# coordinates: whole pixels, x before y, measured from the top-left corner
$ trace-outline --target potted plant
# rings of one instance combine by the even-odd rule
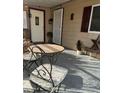
[[[52,43],[53,33],[51,32],[47,32],[48,43]]]
[[[81,47],[82,49],[82,45],[80,40],[78,40],[76,44],[77,52],[78,55],[82,54]]]

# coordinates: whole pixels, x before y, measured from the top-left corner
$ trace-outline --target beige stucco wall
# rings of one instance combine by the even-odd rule
[[[29,5],[28,7],[34,8],[38,9],[45,10],[45,39],[47,42],[47,35],[46,37],[47,32],[51,32],[52,30],[52,24],[49,24],[48,21],[52,16],[52,12],[51,12],[50,8],[37,6],[33,5]],[[25,9],[23,10],[29,10],[27,9],[23,8]],[[29,22],[28,20],[28,24],[29,26]],[[28,19],[29,21],[29,18]],[[30,29],[29,30],[30,32]],[[28,35],[29,35],[29,34],[28,33]]]
[[[98,34],[82,32],[80,32],[81,28],[82,17],[83,13],[83,9],[85,6],[89,6],[95,4],[99,4],[100,2],[100,0],[74,0],[71,2],[67,3],[61,6],[64,8],[64,15],[63,28],[62,43],[62,45],[68,48],[75,49],[76,49],[76,45],[75,45],[77,41],[77,40],[81,40],[84,44],[84,45],[89,47],[92,46],[93,43],[92,42],[90,39],[93,39],[97,38]],[[70,20],[70,17],[71,13],[74,13],[74,20]]]

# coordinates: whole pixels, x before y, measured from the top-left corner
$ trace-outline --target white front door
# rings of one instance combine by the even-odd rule
[[[59,9],[54,11],[53,25],[53,43],[60,44],[61,44],[61,38],[62,34],[61,36],[62,32],[62,28],[63,14],[63,9]]]
[[[31,19],[31,38],[32,42],[44,42],[44,11],[34,10],[36,9],[30,9]]]

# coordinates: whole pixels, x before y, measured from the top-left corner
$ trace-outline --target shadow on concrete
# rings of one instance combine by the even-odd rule
[[[66,85],[67,90],[68,89],[72,88],[81,89],[83,86],[83,79],[81,77],[73,75],[70,75],[68,74],[62,84]]]

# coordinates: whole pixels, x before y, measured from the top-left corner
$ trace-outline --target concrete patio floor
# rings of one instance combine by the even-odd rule
[[[56,64],[57,65],[61,66],[68,69],[68,73],[66,77],[62,83],[62,85],[60,89],[60,93],[100,93],[100,62],[99,60],[89,56],[85,55],[77,55],[75,51],[66,49],[59,57]],[[29,80],[29,76],[28,76],[26,71],[23,71],[23,80]],[[28,91],[26,92],[23,93],[33,93]],[[36,93],[46,93],[41,91],[39,92]]]

